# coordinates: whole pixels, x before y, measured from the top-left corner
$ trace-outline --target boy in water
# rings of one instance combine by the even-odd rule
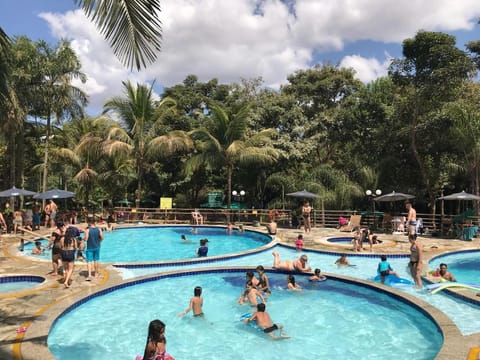
[[[381,260],[378,265],[377,271],[380,275],[380,280],[383,285],[385,281],[385,277],[389,275],[393,275],[399,278],[398,274],[394,271],[393,270],[391,266],[387,260],[387,256],[382,254],[381,259]]]
[[[208,239],[201,239],[200,242],[200,246],[196,251],[197,255],[200,257],[206,257],[208,253],[208,249],[207,242],[208,244]]]
[[[43,254],[45,250],[46,249],[42,248],[42,243],[39,241],[35,241],[35,247],[32,251],[32,254],[37,254],[35,255]]]
[[[196,286],[194,289],[194,295],[195,296],[190,299],[189,307],[182,313],[178,314],[179,318],[185,316],[191,309],[193,312],[193,316],[196,317],[203,317],[204,315],[202,308],[203,304],[203,299],[201,296],[202,292],[202,288],[200,286]]]
[[[257,311],[248,319],[244,320],[245,324],[256,320],[258,326],[263,329],[264,333],[268,334],[273,340],[276,340],[288,338],[290,337],[283,333],[283,326],[280,324],[273,324],[273,323],[269,315],[265,310],[266,306],[263,302],[257,305]],[[279,331],[278,335],[275,335],[274,333],[275,329]]]
[[[239,299],[238,302],[242,305],[245,300],[245,298],[247,298],[251,306],[257,306],[259,302],[258,301],[259,298],[263,304],[264,303],[266,302],[264,297],[262,295],[253,285],[252,281],[248,281],[246,284],[246,289],[245,291]]]

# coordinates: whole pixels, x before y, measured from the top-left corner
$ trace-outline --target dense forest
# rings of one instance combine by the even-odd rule
[[[480,195],[480,86],[477,75],[480,64],[480,41],[467,44],[467,52],[458,48],[454,37],[444,33],[419,31],[415,36],[403,41],[403,57],[391,61],[388,76],[365,85],[356,78],[354,70],[326,64],[296,71],[279,90],[266,89],[261,78],[245,79],[235,84],[221,84],[215,78],[203,83],[192,73],[181,83],[165,89],[160,99],[154,98],[151,85],[122,83],[123,95],[106,100],[102,114],[92,118],[83,114],[89,97],[74,85],[76,80],[85,81],[80,62],[68,42],[62,41],[54,45],[21,37],[10,39],[0,35],[0,190],[14,186],[39,191],[56,187],[76,192],[79,205],[109,199],[113,203],[126,198],[145,206],[157,205],[160,197],[173,197],[177,207],[193,207],[206,202],[208,193],[216,190],[225,194],[225,203],[232,203],[232,190],[242,191],[244,203],[259,208],[280,207],[286,202],[285,193],[304,189],[319,194],[326,209],[351,209],[364,207],[369,203],[364,191],[380,189],[385,193],[395,190],[416,195],[416,208],[433,213],[436,197],[463,190]]]

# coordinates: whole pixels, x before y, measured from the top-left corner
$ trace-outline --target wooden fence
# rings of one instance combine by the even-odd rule
[[[237,224],[258,225],[263,225],[269,222],[273,216],[280,227],[290,228],[302,226],[302,218],[290,210],[254,209],[213,209],[201,208],[200,212],[204,218],[204,224],[226,224],[230,221]],[[175,208],[163,210],[156,208],[143,208],[117,207],[113,211],[118,222],[139,222],[163,224],[173,223],[186,224],[194,224],[192,214],[195,209],[187,208]],[[362,211],[336,210],[327,210],[323,211],[315,209],[312,212],[312,226],[333,228],[338,227],[339,216],[349,219],[350,215],[361,215]],[[437,232],[445,233],[451,225],[446,216],[417,213],[417,219],[422,219],[423,227],[432,233]],[[362,216],[361,225],[371,227],[380,231],[392,231],[392,217],[387,214],[375,217],[368,213]],[[477,224],[479,220],[477,216],[471,220]],[[407,216],[406,212],[397,216]]]

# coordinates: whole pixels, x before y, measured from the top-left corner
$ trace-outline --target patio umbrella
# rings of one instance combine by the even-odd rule
[[[124,199],[117,202],[118,205],[123,205],[128,206],[133,204],[132,202],[126,199]]]
[[[480,200],[480,196],[474,195],[475,194],[466,193],[465,191],[461,191],[463,192],[451,194],[446,196],[439,197],[437,200]]]
[[[415,196],[408,194],[401,193],[393,191],[393,192],[383,195],[374,198],[375,201],[382,202],[392,202],[411,199],[416,197]]]
[[[299,191],[291,193],[286,194],[287,196],[303,198],[309,198],[311,199],[320,198],[320,196],[316,194],[303,190],[304,191]]]
[[[19,189],[15,187],[10,188],[1,192],[0,193],[0,197],[10,197],[23,196],[27,196],[36,194],[36,192],[31,191],[23,189]]]
[[[42,199],[40,200],[49,199],[60,199],[71,198],[75,196],[75,193],[73,192],[57,189],[53,189],[33,196],[34,199]]]

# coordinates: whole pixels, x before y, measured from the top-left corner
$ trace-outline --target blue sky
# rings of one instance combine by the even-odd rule
[[[237,82],[242,78],[262,77],[266,86],[277,88],[286,82],[286,77],[295,71],[320,63],[331,63],[354,68],[360,80],[367,82],[385,74],[391,57],[401,57],[401,43],[405,38],[413,37],[418,30],[441,31],[456,36],[460,48],[468,41],[480,39],[480,0],[411,0],[407,1],[373,0],[163,0],[160,16],[163,24],[163,49],[157,62],[142,72],[130,72],[119,63],[104,40],[74,4],[73,0],[1,0],[0,5],[0,25],[10,36],[25,35],[35,40],[42,39],[54,44],[62,37],[70,40],[81,61],[88,80],[86,84],[77,84],[90,95],[89,114],[98,115],[105,100],[112,96],[121,94],[121,82],[128,79],[140,83],[150,82],[155,79],[159,86],[156,90],[179,83],[189,74],[196,74],[202,82],[215,78],[224,83]]]

